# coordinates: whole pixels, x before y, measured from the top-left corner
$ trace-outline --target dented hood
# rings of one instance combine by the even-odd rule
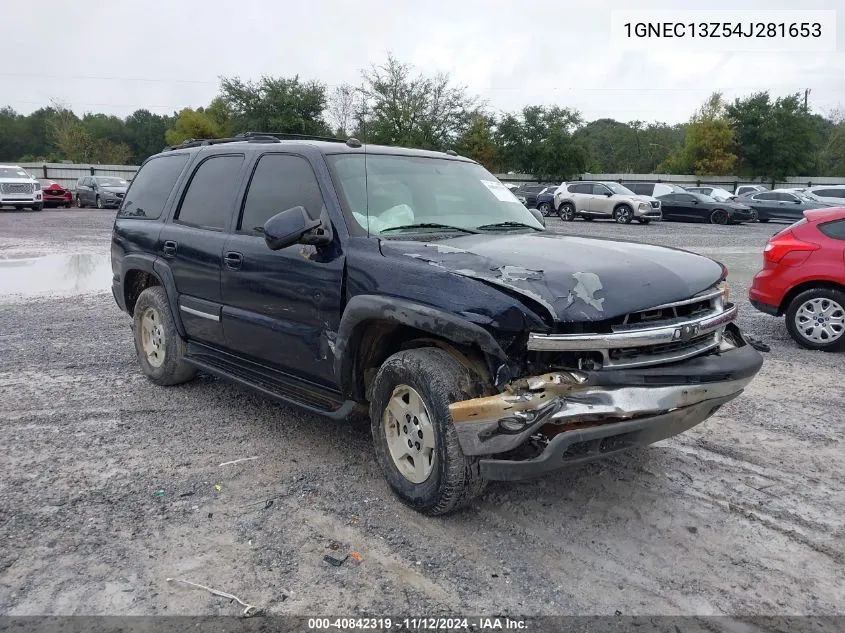
[[[383,255],[411,257],[442,268],[453,274],[474,278],[521,295],[545,307],[554,320],[563,322],[604,320],[689,297],[717,283],[722,275],[721,265],[707,258],[687,251],[636,243],[537,232],[529,234],[504,233],[469,235],[430,242],[394,240],[382,240]]]

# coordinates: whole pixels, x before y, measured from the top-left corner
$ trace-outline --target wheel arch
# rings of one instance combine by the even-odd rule
[[[803,282],[790,289],[784,296],[778,308],[777,316],[783,316],[786,312],[791,302],[801,293],[808,290],[819,288],[826,288],[845,292],[845,285],[831,280],[817,279]]]
[[[435,308],[400,299],[367,295],[360,295],[351,299],[345,310],[338,330],[334,371],[346,396],[360,402],[368,399],[368,390],[378,368],[389,356],[398,351],[424,347],[436,347],[445,350],[474,372],[489,379],[494,363],[507,361],[507,355],[490,333],[475,324]]]
[[[133,315],[135,304],[142,291],[149,287],[158,285],[163,287],[166,293],[174,322],[177,330],[181,336],[185,337],[185,331],[178,305],[178,295],[172,273],[168,265],[156,257],[139,254],[129,254],[123,258],[121,275],[123,296],[125,308],[128,314]]]

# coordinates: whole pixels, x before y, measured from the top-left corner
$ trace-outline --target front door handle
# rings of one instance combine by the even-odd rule
[[[176,255],[178,243],[172,240],[168,240],[163,243],[163,252],[166,257],[172,257]]]
[[[224,256],[224,262],[227,268],[234,270],[240,269],[243,261],[243,254],[236,252],[227,252]]]

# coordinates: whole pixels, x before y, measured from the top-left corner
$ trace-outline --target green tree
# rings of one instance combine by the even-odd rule
[[[130,162],[137,165],[150,156],[162,150],[166,143],[165,135],[168,127],[174,123],[168,117],[154,114],[145,109],[139,109],[127,117],[125,122],[127,139],[131,152]]]
[[[171,128],[166,131],[165,138],[168,145],[177,145],[189,139],[201,139],[220,138],[224,135],[219,125],[215,124],[204,112],[194,110],[190,108],[184,108],[178,115]]]
[[[573,138],[573,132],[582,122],[580,113],[572,109],[557,107],[527,106],[518,115],[506,114],[499,122],[495,136],[501,171],[511,170],[533,174],[542,180],[563,180],[585,170],[588,158],[586,148],[580,140]]]
[[[727,116],[725,104],[720,93],[713,93],[692,117],[687,127],[684,146],[668,158],[662,166],[662,170],[677,173],[704,175],[728,175],[734,172],[737,162],[737,155],[733,152],[735,141],[731,120]]]
[[[733,122],[738,150],[738,170],[740,175],[753,178],[764,177],[777,179],[790,175],[805,174],[812,170],[815,163],[814,147],[818,142],[819,130],[811,115],[804,109],[802,96],[795,94],[772,101],[768,92],[759,92],[743,99],[736,99],[726,110]]]
[[[329,129],[323,117],[327,102],[325,86],[317,81],[301,82],[298,76],[291,78],[277,78],[264,76],[257,82],[245,82],[238,78],[222,78],[220,100],[215,104],[211,115],[218,128],[229,128],[230,133],[240,133],[246,131],[314,135],[329,135]],[[227,123],[221,123],[217,113],[226,112]]]
[[[441,150],[452,148],[471,125],[479,104],[476,99],[468,95],[464,87],[453,85],[448,74],[439,73],[429,77],[421,74],[413,75],[413,67],[389,55],[386,63],[363,72],[364,86],[363,91],[367,100],[366,109],[369,114],[364,120],[362,133],[366,142]]]
[[[460,154],[473,159],[487,168],[493,170],[496,162],[496,147],[493,135],[493,130],[495,122],[492,118],[482,113],[478,113],[474,117],[469,127],[458,139],[455,146],[456,151]]]

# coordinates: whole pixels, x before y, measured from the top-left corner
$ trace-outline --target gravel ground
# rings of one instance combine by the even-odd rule
[[[686,614],[842,614],[845,591],[845,471],[842,356],[800,350],[788,337],[782,321],[754,312],[745,297],[766,239],[780,227],[774,224],[731,227],[663,223],[649,226],[550,221],[551,230],[584,235],[614,236],[694,250],[726,263],[746,332],[772,345],[761,373],[743,395],[692,431],[650,447],[525,483],[495,483],[467,510],[447,518],[424,518],[396,502],[381,477],[366,433],[282,406],[245,389],[205,376],[185,386],[163,389],[145,381],[135,363],[128,319],[113,305],[105,263],[113,212],[63,210],[0,214],[0,436],[4,477],[0,481],[0,614],[237,614],[241,608],[228,600],[166,582],[173,576],[224,590],[277,614],[425,613],[627,615]],[[40,273],[7,260],[51,254]],[[322,556],[354,551],[364,558],[333,568]]]

